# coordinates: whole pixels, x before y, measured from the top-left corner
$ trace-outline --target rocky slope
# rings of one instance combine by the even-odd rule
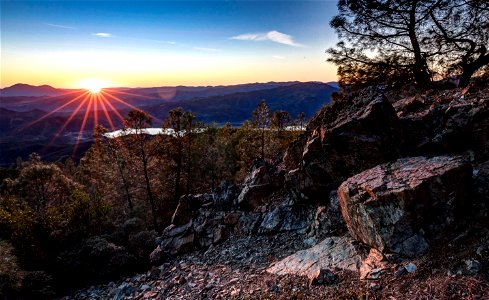
[[[172,223],[157,240],[158,247],[150,254],[153,270],[119,281],[78,291],[69,297],[79,299],[143,299],[156,298],[189,299],[205,298],[220,299],[319,299],[483,299],[489,297],[489,219],[488,215],[489,183],[489,88],[472,87],[464,90],[431,91],[395,101],[374,90],[366,90],[320,111],[310,122],[306,134],[290,146],[282,162],[273,165],[262,161],[255,161],[243,186],[224,184],[212,194],[183,196],[173,218]]]

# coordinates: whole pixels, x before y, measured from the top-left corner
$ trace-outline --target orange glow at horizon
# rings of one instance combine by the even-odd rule
[[[118,92],[109,89],[105,90],[101,88],[98,90],[94,87],[84,91],[72,92],[63,95],[76,94],[73,98],[63,104],[17,130],[21,132],[43,120],[71,104],[77,105],[62,125],[57,129],[49,143],[42,149],[46,149],[52,146],[56,140],[66,128],[75,118],[79,114],[83,113],[83,118],[79,129],[77,133],[72,155],[75,156],[84,133],[89,117],[93,118],[93,124],[94,130],[104,119],[109,125],[111,130],[116,130],[111,114],[114,114],[123,124],[124,118],[118,110],[113,104],[114,101],[132,109],[141,110],[113,94]],[[161,120],[148,113],[152,118],[161,122]],[[140,97],[146,97],[142,95]]]

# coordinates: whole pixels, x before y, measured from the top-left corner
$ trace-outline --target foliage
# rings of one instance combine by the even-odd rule
[[[368,1],[363,0],[339,0],[338,5],[339,14],[332,19],[330,24],[336,31],[340,39],[336,47],[328,49],[329,57],[328,61],[336,63],[341,86],[361,86],[382,84],[388,87],[397,87],[405,83],[414,82],[423,87],[429,87],[433,80],[446,76],[459,75],[459,86],[467,86],[470,78],[489,62],[487,47],[489,40],[489,20],[488,13],[489,5],[486,1],[444,0]]]

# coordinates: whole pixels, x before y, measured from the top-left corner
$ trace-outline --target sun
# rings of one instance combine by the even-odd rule
[[[80,81],[79,86],[84,89],[88,90],[89,92],[93,94],[97,94],[101,92],[103,88],[109,87],[108,86],[108,81],[100,79],[90,78],[92,79],[87,79]]]

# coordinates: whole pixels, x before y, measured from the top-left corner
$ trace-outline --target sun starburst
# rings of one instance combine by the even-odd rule
[[[145,97],[150,97],[119,91],[113,88],[108,88],[108,81],[97,79],[88,79],[80,82],[80,86],[84,89],[65,94],[65,95],[74,94],[73,98],[35,120],[34,120],[18,130],[22,131],[44,120],[50,116],[64,109],[69,109],[70,113],[63,124],[57,129],[49,143],[45,145],[44,149],[50,148],[56,140],[65,130],[70,123],[74,121],[76,116],[80,116],[81,120],[81,124],[76,136],[75,143],[73,149],[73,156],[75,156],[80,143],[83,139],[85,130],[89,119],[93,119],[93,128],[102,123],[107,124],[111,130],[116,130],[117,125],[122,125],[124,118],[118,110],[125,107],[138,110],[140,109],[117,96],[114,94],[120,94],[128,96]],[[120,124],[115,124],[114,117],[120,120]],[[149,114],[154,119],[162,123],[161,120]],[[73,109],[68,108],[69,105],[77,107]],[[49,97],[44,99],[46,100],[55,97]]]

